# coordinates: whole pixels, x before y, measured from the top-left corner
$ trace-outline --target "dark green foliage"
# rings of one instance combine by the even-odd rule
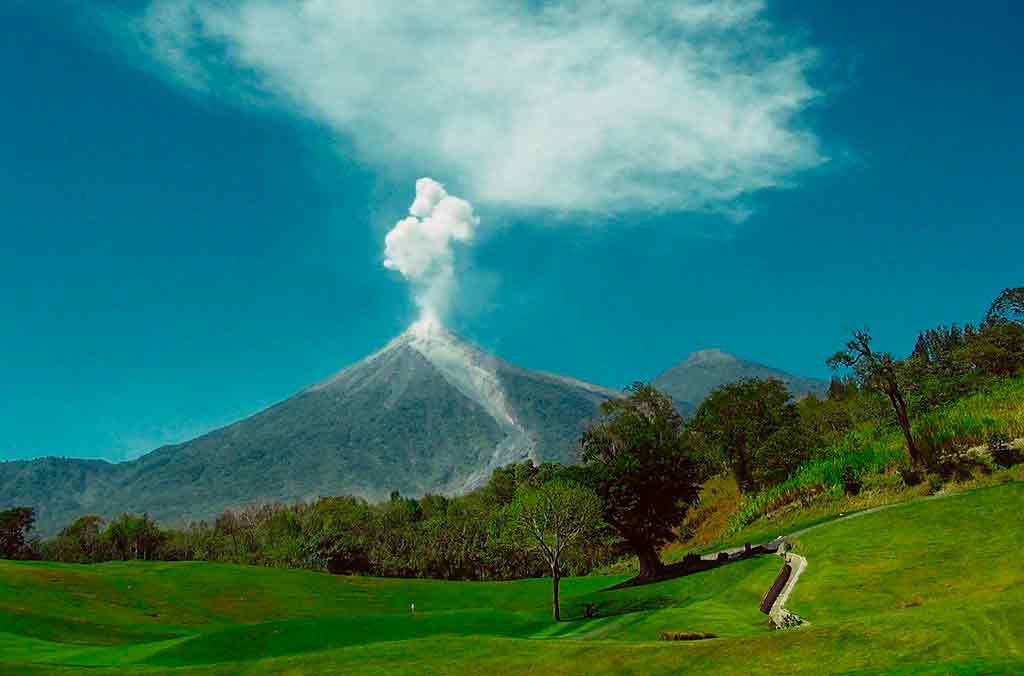
[[[921,484],[924,479],[924,473],[919,469],[908,466],[899,467],[899,473],[904,484],[911,487]]]
[[[122,560],[147,560],[159,558],[159,553],[165,537],[164,532],[145,514],[141,516],[125,514],[111,522],[103,534],[103,539],[108,543],[116,556]]]
[[[364,574],[372,572],[371,557],[373,538],[373,513],[365,501],[350,497],[323,498],[307,509],[296,508],[296,515],[300,525],[299,534],[303,541],[302,557],[311,567],[324,569],[336,574]]]
[[[656,577],[662,566],[657,549],[674,538],[674,530],[682,521],[688,509],[696,501],[703,476],[697,441],[686,429],[670,398],[648,384],[636,383],[627,389],[627,398],[602,403],[602,419],[581,437],[582,458],[592,473],[592,481],[604,504],[604,519],[639,557],[641,578]]]
[[[35,510],[30,507],[15,507],[0,511],[0,558],[14,559],[26,556],[27,552],[27,540],[28,534],[33,528],[35,520]]]
[[[47,545],[55,550],[44,555],[45,558],[78,563],[89,563],[112,558],[112,554],[108,553],[110,545],[109,539],[102,538],[103,519],[95,515],[87,515],[77,519],[70,525],[63,529],[57,537]]]
[[[857,495],[860,493],[862,484],[856,471],[852,466],[847,466],[843,468],[842,476],[844,491],[847,495]]]
[[[986,315],[986,323],[1016,322],[1020,323],[1024,322],[1024,287],[1004,289],[992,303]]]
[[[1024,368],[1024,324],[1005,320],[990,320],[976,329],[968,323],[962,331],[958,326],[946,327],[942,326],[922,332],[918,339],[918,345],[913,354],[902,366],[910,386],[911,403],[916,413],[921,414],[947,404],[985,387],[997,379],[1014,376]]]
[[[821,447],[823,438],[810,424],[803,424],[801,417],[784,425],[771,434],[761,445],[754,449],[752,456],[752,474],[754,485],[760,488],[778,484],[785,480],[801,465],[810,459],[815,449]]]
[[[37,555],[48,560],[81,563],[126,559],[222,561],[264,566],[303,568],[335,573],[465,580],[503,580],[542,575],[550,570],[543,558],[514,544],[502,534],[508,523],[508,508],[516,496],[550,482],[578,482],[587,476],[585,468],[527,462],[498,469],[486,485],[467,495],[453,498],[431,495],[416,500],[404,497],[396,490],[388,501],[372,504],[358,497],[340,496],[286,506],[279,503],[254,504],[239,510],[225,510],[212,523],[194,522],[184,529],[160,529],[149,517],[126,514],[106,525],[98,515],[82,517],[63,529],[57,537],[39,544]],[[609,534],[599,532],[601,521],[596,516],[585,540],[575,543],[570,556],[561,562],[560,574],[583,574],[610,561],[620,553]]]
[[[776,379],[763,380],[753,379],[723,386],[714,391],[700,407],[691,422],[691,427],[722,451],[743,492],[750,492],[798,466],[810,454],[804,432],[795,427],[799,418],[798,410],[784,384]],[[796,457],[789,459],[790,451],[796,452]],[[789,447],[790,442],[796,443],[796,448]]]

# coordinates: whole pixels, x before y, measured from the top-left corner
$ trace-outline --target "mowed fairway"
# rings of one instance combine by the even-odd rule
[[[204,674],[443,673],[678,673],[682,671],[730,673],[1024,673],[1024,485],[1015,483],[940,499],[924,500],[821,527],[797,539],[796,548],[810,563],[788,606],[812,624],[773,633],[756,607],[781,565],[778,557],[762,557],[672,581],[613,591],[607,589],[623,578],[601,577],[576,578],[563,581],[563,623],[549,620],[550,581],[467,583],[330,576],[318,573],[196,563],[121,563],[90,566],[0,562],[0,673],[200,673]],[[659,642],[660,630],[714,632],[719,638],[694,642]],[[583,619],[584,603],[596,603],[600,617]]]

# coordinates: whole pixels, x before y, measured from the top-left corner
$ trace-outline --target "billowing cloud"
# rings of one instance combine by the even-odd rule
[[[385,169],[453,174],[479,201],[553,210],[604,213],[638,210],[718,210],[740,214],[735,201],[756,190],[790,183],[794,174],[824,162],[815,135],[801,125],[800,114],[817,95],[806,76],[816,57],[813,50],[792,43],[765,18],[763,0],[570,0],[540,3],[499,0],[153,0],[145,12],[132,18],[135,41],[185,85],[223,95],[226,82],[234,80],[236,92],[265,94],[329,124],[352,139],[363,159]]]
[[[432,179],[424,177],[416,181],[416,196],[409,210],[409,216],[397,222],[385,237],[385,267],[399,272],[413,284],[415,300],[420,310],[421,318],[438,324],[444,317],[456,288],[455,265],[455,244],[471,242],[479,222],[470,203],[460,198],[449,195],[443,185]]]

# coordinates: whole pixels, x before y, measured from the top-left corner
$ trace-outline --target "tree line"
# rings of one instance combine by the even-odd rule
[[[35,513],[29,506],[0,511],[0,557],[87,563],[115,560],[196,560],[311,569],[335,573],[468,580],[501,580],[549,575],[552,579],[553,615],[558,618],[558,581],[564,575],[582,575],[631,553],[638,558],[641,578],[655,579],[663,569],[658,550],[676,537],[705,480],[726,470],[734,473],[742,493],[752,494],[785,481],[803,464],[862,421],[887,421],[902,430],[907,450],[907,476],[939,469],[944,461],[915,440],[911,419],[1024,369],[1024,287],[1000,293],[979,325],[940,327],[922,332],[910,357],[900,360],[874,348],[871,333],[860,329],[827,363],[843,373],[831,382],[827,397],[796,400],[780,380],[753,379],[718,387],[686,421],[667,396],[646,383],[633,383],[620,398],[602,403],[601,416],[579,440],[580,465],[518,463],[496,470],[485,485],[468,495],[409,498],[394,492],[387,501],[375,504],[353,496],[325,497],[310,503],[253,505],[180,528],[162,528],[146,515],[125,514],[108,522],[95,515],[81,516],[50,540],[29,539]]]

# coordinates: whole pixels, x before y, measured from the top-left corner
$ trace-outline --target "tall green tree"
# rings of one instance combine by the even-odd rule
[[[373,544],[376,521],[372,508],[362,499],[349,496],[340,496],[320,499],[308,512],[303,528],[308,535],[305,547],[307,559],[313,567],[324,569],[336,574],[364,574],[372,571],[370,553]]]
[[[0,558],[16,558],[21,556],[27,543],[28,533],[33,529],[35,521],[35,510],[31,507],[16,507],[0,511]]]
[[[60,532],[57,538],[57,544],[62,556],[62,560],[89,563],[100,561],[101,535],[103,520],[99,515],[86,515],[79,518]]]
[[[583,434],[580,442],[583,460],[603,505],[604,520],[618,533],[639,558],[641,578],[656,578],[663,567],[657,550],[675,537],[674,529],[681,523],[688,510],[697,500],[704,472],[702,460],[694,440],[685,428],[683,419],[676,410],[671,399],[648,384],[635,383],[626,390],[627,397],[602,403],[602,418]]]
[[[150,560],[156,555],[165,537],[155,522],[151,520],[147,513],[140,516],[126,513],[111,522],[103,534],[103,538],[116,552],[122,560],[136,559],[143,560]]]
[[[518,491],[507,512],[506,535],[514,543],[541,556],[551,572],[552,582],[552,614],[555,621],[560,621],[559,585],[566,559],[580,554],[583,542],[600,530],[602,507],[600,500],[593,491],[577,483],[553,480],[537,488],[526,486]]]
[[[797,421],[798,413],[790,394],[783,383],[776,379],[751,379],[718,387],[699,407],[690,425],[721,450],[734,473],[741,490],[746,493],[757,488],[758,461],[757,452],[780,429]]]
[[[867,330],[854,330],[852,339],[846,343],[846,348],[836,353],[825,362],[833,369],[849,368],[863,386],[879,390],[887,396],[904,437],[907,450],[913,464],[919,466],[923,464],[923,458],[913,436],[899,364],[890,353],[874,351],[871,347],[872,338]]]

